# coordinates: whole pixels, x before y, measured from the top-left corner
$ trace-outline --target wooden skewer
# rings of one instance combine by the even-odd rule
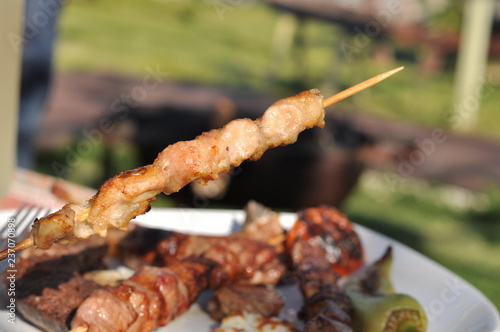
[[[33,235],[30,235],[30,236],[21,242],[16,244],[13,248],[9,249],[5,249],[4,251],[0,252],[0,261],[2,261],[7,258],[10,254],[14,254],[21,251],[26,249],[34,245],[34,240]]]
[[[397,68],[378,75],[358,84],[332,96],[324,100],[324,108],[331,105],[352,95],[361,91],[382,81],[400,71],[405,68],[402,66]]]
[[[391,70],[373,77],[352,87],[351,87],[324,100],[324,107],[329,106],[354,94],[361,91],[382,81],[405,68],[403,67],[398,67],[398,68]],[[18,252],[23,250],[29,247],[34,245],[34,239],[32,234],[30,237],[14,246],[14,248],[0,252],[0,262],[8,257],[9,253]]]

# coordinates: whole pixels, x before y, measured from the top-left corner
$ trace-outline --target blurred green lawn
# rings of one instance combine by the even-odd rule
[[[444,126],[443,113],[451,109],[453,72],[447,71],[422,75],[417,65],[410,61],[397,61],[393,63],[374,62],[368,57],[369,49],[348,61],[339,54],[337,46],[342,39],[348,38],[338,28],[326,23],[312,20],[305,21],[303,55],[307,68],[295,67],[294,54],[271,68],[269,62],[274,28],[278,17],[275,10],[259,2],[226,2],[187,0],[82,0],[67,2],[61,20],[59,41],[57,47],[57,69],[62,71],[75,70],[104,71],[143,76],[147,66],[159,66],[172,80],[187,81],[272,92],[277,98],[298,92],[298,88],[322,87],[326,78],[333,78],[338,88],[325,91],[331,93],[393,67],[405,64],[406,70],[387,81],[341,103],[343,108],[366,112],[379,117],[426,126]],[[378,190],[361,184],[343,208],[355,221],[393,237],[411,246],[457,273],[483,291],[500,308],[500,290],[497,279],[500,274],[500,223],[499,192],[494,190],[484,197],[488,203],[480,211],[473,205],[459,209],[445,204],[446,193],[438,198],[435,193],[447,187],[435,184],[424,189],[410,190],[406,185],[393,190],[386,187]],[[494,92],[483,101],[479,121],[471,134],[499,139],[498,120],[500,67],[492,62],[488,69],[492,79],[487,85]],[[88,172],[84,171],[83,179],[96,174],[103,154],[98,153],[86,162]],[[117,171],[132,165],[126,151],[117,152]],[[278,74],[273,81],[269,75],[271,69]],[[217,3],[227,4],[223,13]],[[414,51],[394,49],[396,53]],[[77,177],[71,180],[82,182],[87,181]],[[229,3],[242,3],[236,6]],[[419,56],[417,47],[415,57]]]
[[[410,180],[395,190],[389,189],[380,173],[368,174],[358,187],[355,193],[351,195],[343,209],[351,219],[400,241],[443,265],[475,286],[491,299],[497,308],[500,308],[500,291],[497,278],[500,274],[500,206],[500,191],[496,188],[485,194],[472,193],[456,188]]]
[[[216,85],[232,86],[275,93],[276,97],[297,93],[299,88],[323,87],[324,79],[331,78],[338,84],[336,89],[326,90],[323,94],[329,94],[359,82],[371,76],[400,65],[406,65],[406,70],[381,84],[340,103],[343,108],[350,107],[353,111],[362,110],[384,118],[417,124],[437,126],[445,124],[443,114],[451,109],[453,72],[446,71],[423,75],[420,68],[410,61],[397,61],[393,63],[377,63],[369,59],[372,42],[361,52],[347,59],[340,50],[340,41],[353,42],[339,28],[321,21],[306,20],[303,29],[304,51],[300,57],[294,51],[283,61],[270,67],[271,46],[278,16],[276,11],[260,2],[244,1],[240,2],[189,0],[146,0],[142,1],[122,0],[84,0],[68,2],[65,7],[61,22],[61,30],[57,51],[57,67],[62,70],[100,70],[144,76],[146,66],[158,67],[173,80],[192,81]],[[500,101],[500,66],[493,62],[488,69],[490,79],[485,86],[494,92],[483,100],[479,121],[473,132],[482,136],[500,138],[497,122],[498,117],[497,106]],[[422,57],[422,52],[418,46],[413,49],[393,48],[394,54],[406,54],[405,59]],[[237,6],[229,6],[223,14],[217,8],[216,3],[242,3]],[[294,61],[298,57],[308,66],[299,68]],[[271,70],[279,74],[275,81],[269,78]]]

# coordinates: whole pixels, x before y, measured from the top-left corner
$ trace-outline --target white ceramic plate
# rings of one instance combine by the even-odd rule
[[[438,264],[400,243],[380,234],[361,226],[356,227],[365,248],[368,262],[375,260],[383,253],[387,245],[392,245],[394,249],[393,280],[397,291],[413,295],[425,307],[429,320],[429,332],[500,332],[500,318],[497,310],[488,299],[470,284]],[[222,210],[175,209],[155,209],[135,221],[145,226],[169,229],[183,232],[210,235],[225,235],[239,228],[244,216],[243,211]],[[189,311],[165,327],[157,330],[161,332],[195,331],[207,332],[218,326],[202,311],[203,303],[210,297],[208,292],[202,295],[198,304],[193,305]],[[301,305],[301,295],[293,285],[279,288],[287,303],[282,316],[293,321]],[[7,321],[6,296],[3,292],[0,298],[2,303],[0,313],[0,331],[32,332],[39,330],[24,322],[18,315],[15,326]],[[282,214],[282,222],[285,227],[290,227],[295,219],[295,214]],[[11,214],[7,211],[0,212],[0,225],[5,222]]]

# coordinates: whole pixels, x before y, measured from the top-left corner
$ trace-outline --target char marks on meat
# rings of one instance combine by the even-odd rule
[[[208,284],[210,266],[207,262],[189,259],[184,261],[179,261],[165,267],[157,267],[145,266],[130,278],[113,287],[108,287],[88,297],[79,307],[71,324],[72,328],[84,326],[89,327],[91,332],[151,331],[156,327],[166,325],[178,316],[186,311]],[[114,324],[118,313],[121,318],[119,324]]]
[[[232,285],[224,286],[214,291],[214,293],[208,304],[207,309],[212,318],[219,321],[228,316],[239,314],[243,312],[259,314],[265,317],[277,316],[280,312],[284,305],[284,301],[276,290],[272,286],[267,285],[232,284]]]
[[[246,238],[237,234],[222,237],[210,236],[187,235],[175,232],[169,232],[137,226],[126,236],[122,242],[118,245],[124,261],[127,266],[135,270],[147,265],[166,266],[178,260],[182,260],[193,257],[211,261],[213,265],[210,287],[216,288],[222,285],[231,283],[237,280],[244,279],[251,283],[266,284],[277,284],[286,270],[286,265],[278,247],[256,240]],[[143,248],[139,250],[132,250],[132,248]]]
[[[298,316],[305,321],[304,332],[324,331],[330,332],[352,332],[351,323],[353,312],[353,307],[350,298],[339,289],[338,282],[341,274],[345,275],[354,271],[363,263],[363,251],[358,237],[348,219],[334,208],[320,207],[322,208],[310,208],[300,212],[298,219],[292,229],[288,232],[286,242],[294,270],[298,278],[300,288],[304,298],[304,304]]]
[[[47,250],[53,243],[69,244],[96,234],[105,237],[109,229],[114,228],[126,230],[130,220],[148,211],[155,196],[161,193],[170,194],[176,192],[189,183],[195,181],[204,182],[218,178],[219,174],[227,172],[247,159],[258,160],[266,150],[282,145],[293,144],[301,132],[315,126],[324,127],[323,95],[316,88],[291,97],[280,100],[267,109],[263,116],[253,121],[249,119],[237,119],[230,122],[220,129],[203,133],[194,140],[178,142],[167,147],[161,152],[152,164],[118,174],[104,183],[94,197],[81,204],[68,203],[62,209],[36,221],[33,226],[31,239],[34,245]]]
[[[278,214],[272,211],[256,202],[250,201],[246,208],[247,216],[243,228],[239,232],[226,236],[209,236],[189,235],[157,229],[135,226],[118,245],[118,251],[127,266],[135,270],[147,265],[166,266],[178,260],[183,260],[191,257],[202,258],[215,263],[211,273],[210,287],[214,288],[243,279],[250,283],[257,284],[277,284],[286,270],[282,241],[275,244],[266,243],[284,235],[284,231],[279,222]]]
[[[34,325],[46,331],[67,331],[67,327],[75,311],[85,298],[101,287],[94,282],[83,278],[80,274],[87,270],[103,267],[103,259],[107,250],[106,242],[101,238],[93,237],[72,246],[64,246],[56,245],[46,251],[36,250],[29,250],[22,253],[16,263],[17,274],[16,287],[16,295],[19,312]]]

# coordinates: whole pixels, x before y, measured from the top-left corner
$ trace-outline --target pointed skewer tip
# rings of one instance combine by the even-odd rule
[[[324,108],[346,98],[363,90],[382,81],[400,71],[404,69],[404,65],[400,67],[396,68],[381,74],[375,76],[369,79],[349,88],[338,93],[324,100]]]

